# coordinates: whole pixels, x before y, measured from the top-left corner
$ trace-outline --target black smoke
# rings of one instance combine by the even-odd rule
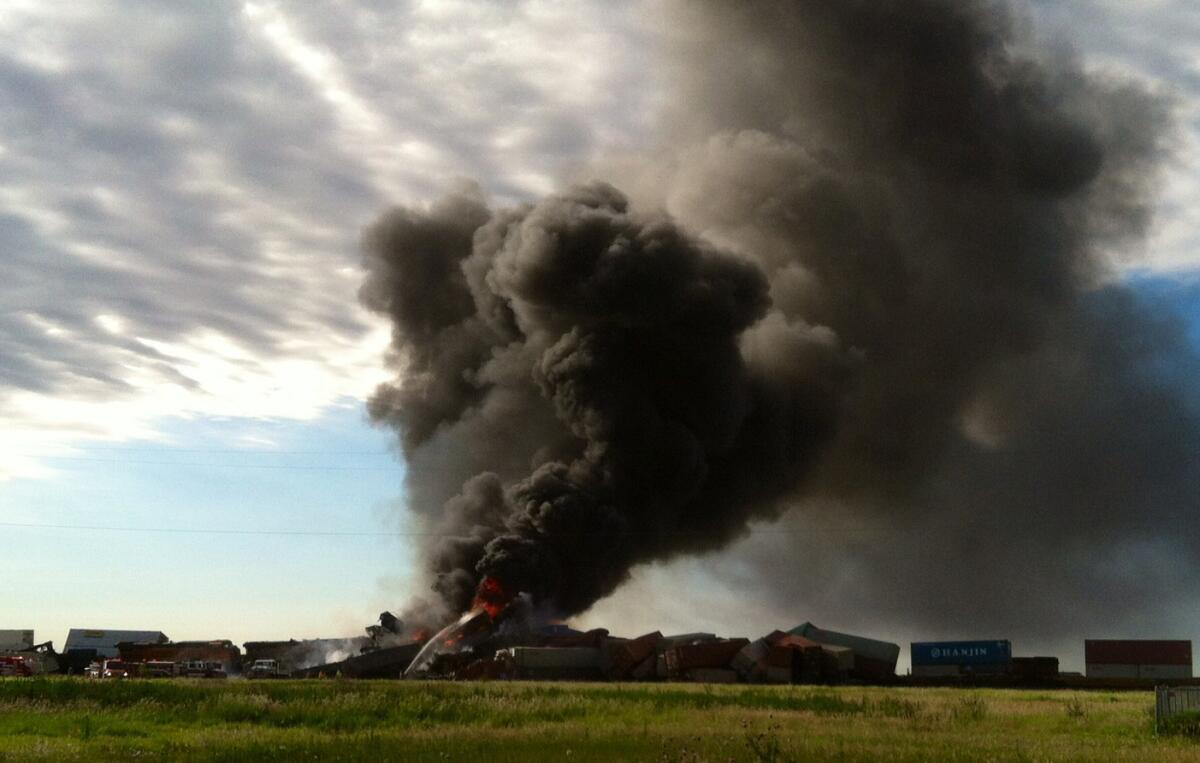
[[[664,215],[635,215],[620,191],[594,182],[528,207],[491,216],[469,239],[463,228],[490,215],[467,196],[452,197],[423,216],[400,210],[383,217],[368,234],[372,279],[362,293],[368,305],[392,315],[404,368],[398,383],[381,388],[370,403],[373,416],[396,423],[414,456],[430,441],[449,433],[454,445],[467,451],[499,428],[519,451],[490,470],[452,483],[458,494],[446,499],[428,552],[438,591],[457,609],[468,604],[480,574],[491,574],[565,614],[580,612],[621,584],[634,564],[680,553],[719,548],[744,531],[750,517],[775,515],[767,500],[789,487],[832,434],[840,361],[826,336],[792,327],[780,331],[792,363],[806,367],[789,384],[753,369],[741,344],[749,327],[762,323],[769,305],[767,280],[760,267],[690,237]],[[427,477],[414,460],[414,481],[442,482],[444,464]],[[488,414],[494,396],[521,402]]]
[[[786,571],[790,551],[803,550],[808,568],[855,569],[850,602],[914,622],[986,621],[992,612],[1040,618],[1049,632],[1081,619],[1133,615],[1182,592],[1163,584],[1181,569],[1194,570],[1200,414],[1188,386],[1196,362],[1179,323],[1156,312],[1118,279],[1117,266],[1135,257],[1148,223],[1169,108],[1135,86],[1084,73],[1069,51],[1039,49],[1005,5],[981,0],[800,0],[680,5],[663,44],[665,66],[676,73],[676,100],[664,118],[665,147],[618,173],[647,211],[608,184],[588,183],[529,206],[493,212],[471,188],[422,211],[394,209],[368,232],[365,304],[392,317],[397,378],[371,400],[372,417],[398,427],[408,460],[410,501],[434,538],[425,550],[436,587],[452,610],[464,607],[481,574],[495,574],[564,614],[581,612],[621,584],[636,564],[726,547],[756,522],[798,510],[778,526],[786,540],[747,551],[760,573],[758,595],[802,597],[813,583]],[[866,530],[856,543],[807,531],[809,519]]]

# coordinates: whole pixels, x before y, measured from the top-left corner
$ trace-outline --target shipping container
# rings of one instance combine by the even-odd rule
[[[648,680],[656,678],[657,662],[660,656],[652,654],[636,666],[631,673],[631,679],[639,681]]]
[[[818,648],[822,645],[810,639],[800,636],[788,634],[777,631],[771,634],[767,637],[767,641],[774,646],[786,646],[805,649],[810,648]]]
[[[59,656],[60,671],[69,675],[83,675],[89,666],[104,658],[97,654],[97,649],[73,649],[65,652]]]
[[[655,654],[656,648],[662,637],[661,632],[656,631],[637,638],[609,646],[606,651],[607,656],[605,671],[609,678],[616,680],[620,680],[630,677],[634,669],[639,665]]]
[[[27,630],[0,630],[0,651],[24,651],[32,648],[34,644],[34,632],[31,628]]]
[[[1089,664],[1085,665],[1086,676],[1089,678],[1097,678],[1106,679],[1110,678],[1127,679],[1136,679],[1138,676],[1138,666],[1134,664]]]
[[[775,683],[817,683],[824,680],[833,682],[842,680],[854,665],[854,653],[847,648],[822,645],[811,640],[779,631],[775,631],[763,638],[748,644],[733,658],[732,665],[744,681]]]
[[[857,667],[858,658],[854,651],[848,647],[823,644],[821,646],[826,671],[831,670],[836,673],[847,674],[853,673]]]
[[[890,664],[894,667],[900,652],[899,645],[879,640],[819,628],[811,623],[807,622],[788,631],[789,634],[803,637],[822,644],[847,647],[854,651],[855,655]]]
[[[518,668],[597,667],[601,664],[601,654],[599,649],[580,647],[556,648],[550,647],[513,647],[496,652],[510,660]]]
[[[1192,666],[1192,646],[1190,640],[1085,640],[1085,664],[1108,664],[1127,665],[1131,664],[1180,665]]]
[[[141,631],[73,628],[69,630],[64,652],[87,650],[95,650],[96,656],[103,658],[115,658],[120,653],[116,645],[123,642],[132,643],[165,643],[169,640],[166,635],[159,631]]]
[[[675,646],[665,652],[668,677],[678,680],[685,671],[694,668],[724,668],[730,666],[737,654],[750,643],[745,638],[722,641],[716,641]]]
[[[731,661],[731,665],[739,674],[743,681],[756,682],[762,680],[766,677],[767,666],[767,655],[772,646],[767,638],[762,638],[750,643],[743,647]]]
[[[1121,679],[1184,679],[1192,677],[1191,665],[1120,664],[1096,663],[1087,663],[1085,669],[1087,678],[1108,679],[1112,678]]]
[[[608,629],[593,629],[585,632],[572,629],[555,633],[538,635],[533,646],[560,648],[600,648],[609,641]]]
[[[790,644],[780,644],[770,647],[766,659],[765,679],[771,683],[817,683],[823,680],[822,669],[825,653],[821,645],[801,646]],[[833,681],[838,677],[836,672],[828,678]]]
[[[1191,665],[1169,665],[1141,664],[1137,666],[1138,668],[1138,677],[1142,679],[1186,679],[1192,677],[1192,669]]]
[[[663,637],[659,642],[658,649],[662,651],[675,646],[698,643],[706,643],[718,640],[717,635],[710,633],[706,633],[699,632],[693,633],[671,635]]]
[[[911,659],[913,667],[922,666],[971,666],[990,667],[994,669],[1005,669],[1012,660],[1011,642],[1005,640],[977,641],[918,642],[911,643]]]
[[[803,637],[821,644],[847,648],[852,651],[853,667],[850,672],[851,676],[866,680],[889,680],[895,677],[895,668],[900,650],[900,645],[870,638],[821,629],[811,623],[805,623],[789,631],[789,634]]]
[[[1011,664],[1011,672],[1017,678],[1025,681],[1038,682],[1051,681],[1058,677],[1059,671],[1059,661],[1057,657],[1035,656],[1037,657],[1014,657]]]
[[[495,660],[503,663],[508,674],[518,678],[541,680],[596,680],[601,678],[602,652],[598,649],[582,647],[559,648],[537,647],[512,647],[495,652]]]

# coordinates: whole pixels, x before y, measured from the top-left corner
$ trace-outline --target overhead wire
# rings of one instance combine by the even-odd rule
[[[32,529],[58,529],[105,532],[132,532],[182,534],[256,535],[335,537],[455,537],[462,534],[430,531],[347,531],[217,528],[183,528],[115,526],[0,521],[0,527]],[[860,532],[870,532],[883,528],[865,527],[839,527],[827,526],[818,528],[808,528],[812,532],[855,533]],[[626,531],[619,533],[610,533],[605,535],[655,534],[655,531]],[[674,530],[671,535],[682,535],[693,534],[685,530]]]

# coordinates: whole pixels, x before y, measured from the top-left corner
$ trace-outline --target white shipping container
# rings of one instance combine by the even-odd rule
[[[113,658],[119,656],[118,643],[167,643],[168,637],[160,631],[142,631],[73,628],[69,630],[64,652],[80,649],[95,649],[98,657]]]
[[[1131,664],[1104,664],[1088,663],[1085,667],[1087,678],[1105,678],[1134,679],[1138,677],[1138,666]]]
[[[0,630],[0,650],[5,651],[19,651],[31,648],[34,644],[34,630]]]
[[[1144,664],[1137,666],[1138,670],[1138,674],[1140,678],[1162,679],[1183,679],[1192,677],[1192,671],[1190,666],[1184,665],[1166,665]]]
[[[736,654],[731,665],[745,680],[753,680],[763,674],[766,667],[766,660],[770,645],[765,639],[760,639],[749,644]]]
[[[1157,664],[1107,664],[1087,663],[1086,668],[1086,675],[1090,678],[1153,679],[1186,679],[1192,677],[1192,668],[1187,665]]]
[[[819,643],[850,648],[856,653],[869,658],[894,665],[898,658],[900,650],[899,645],[874,639],[819,628],[811,623],[807,622],[787,632],[792,635],[797,635]]]

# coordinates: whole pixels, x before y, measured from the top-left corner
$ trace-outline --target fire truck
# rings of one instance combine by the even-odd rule
[[[24,677],[31,676],[33,672],[32,666],[28,663],[24,657],[17,655],[0,655],[0,676],[17,676]]]

